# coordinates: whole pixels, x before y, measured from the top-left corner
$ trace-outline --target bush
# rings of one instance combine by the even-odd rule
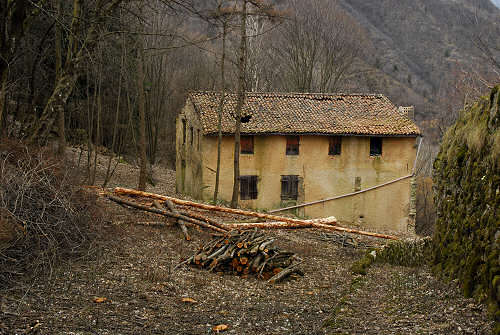
[[[22,276],[46,272],[52,268],[56,262],[66,257],[78,255],[89,248],[93,235],[92,221],[99,222],[99,212],[95,204],[95,196],[83,191],[77,185],[76,172],[73,176],[67,171],[76,171],[46,152],[29,148],[18,143],[2,141],[0,145],[0,286],[5,286]]]

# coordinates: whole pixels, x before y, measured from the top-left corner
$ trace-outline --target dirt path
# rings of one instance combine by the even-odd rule
[[[0,293],[0,334],[24,334],[29,327],[37,324],[35,333],[42,334],[210,334],[214,325],[225,324],[230,327],[223,333],[237,334],[489,334],[492,326],[483,307],[462,296],[454,283],[446,284],[434,278],[426,268],[417,269],[380,265],[371,266],[366,276],[353,276],[349,270],[350,265],[359,258],[360,252],[318,239],[319,233],[301,230],[269,232],[276,236],[280,247],[295,252],[305,260],[302,268],[306,276],[274,285],[269,285],[252,277],[244,279],[231,275],[212,273],[194,268],[182,267],[174,270],[175,265],[194,251],[197,246],[211,237],[207,232],[189,228],[193,238],[192,242],[183,241],[182,235],[175,226],[162,227],[140,226],[137,222],[162,220],[154,216],[127,209],[101,199],[107,218],[93,254],[54,269],[50,278],[29,279],[23,288]],[[173,194],[172,180],[163,181],[167,194]],[[95,297],[104,297],[108,301],[101,303],[94,302]],[[194,299],[196,303],[186,303],[181,300],[186,297]],[[173,171],[166,171],[163,175],[173,177]],[[126,183],[122,186],[134,186]]]

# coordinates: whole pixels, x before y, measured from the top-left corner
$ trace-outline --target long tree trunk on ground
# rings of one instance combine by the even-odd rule
[[[144,53],[142,40],[143,36],[139,36],[138,51],[138,67],[137,74],[138,72],[137,80],[139,106],[138,105],[139,113],[139,136],[138,151],[140,163],[139,179],[138,184],[138,190],[146,190],[147,170],[146,138],[145,112],[146,114],[145,107],[144,76]]]
[[[241,25],[241,37],[239,61],[238,68],[239,72],[236,113],[234,142],[235,140],[234,153],[234,178],[233,191],[231,203],[231,207],[235,208],[238,206],[239,190],[240,187],[239,182],[240,177],[239,164],[240,142],[241,115],[245,100],[246,82],[245,74],[246,75],[246,33],[247,5],[247,0],[242,0]]]
[[[218,113],[218,131],[217,154],[217,161],[216,176],[214,192],[213,200],[215,204],[217,202],[219,186],[220,175],[221,155],[222,129],[222,116],[226,91],[225,88],[225,48],[227,29],[227,23],[225,20],[223,23],[222,55],[221,58],[221,95]]]

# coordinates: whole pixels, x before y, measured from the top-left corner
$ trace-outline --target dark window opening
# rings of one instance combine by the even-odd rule
[[[299,136],[287,136],[286,141],[287,139],[286,146],[286,155],[298,155],[299,153]]]
[[[341,153],[341,145],[342,137],[338,136],[334,136],[329,138],[329,150],[328,154],[331,155],[340,155]]]
[[[186,120],[184,119],[182,119],[182,130],[183,144],[187,143],[186,142]]]
[[[297,200],[298,194],[298,176],[296,175],[285,175],[281,176],[281,199],[284,200]]]
[[[201,140],[200,131],[198,128],[197,133],[198,149],[198,151],[200,151],[201,145]]]
[[[382,138],[378,137],[371,137],[370,140],[370,156],[378,156],[382,155]]]
[[[257,189],[257,176],[240,176],[240,199],[243,200],[257,199],[258,192]]]
[[[193,127],[190,127],[190,143],[192,147],[194,140],[194,132]]]
[[[185,184],[186,172],[186,162],[183,158],[181,161],[181,182],[182,192],[185,192],[186,188]]]
[[[242,154],[253,154],[254,152],[254,137],[252,136],[241,136],[240,141],[240,149]]]

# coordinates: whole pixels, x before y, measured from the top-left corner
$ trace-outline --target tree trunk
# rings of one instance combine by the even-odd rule
[[[72,92],[78,79],[84,70],[83,65],[88,53],[92,51],[98,42],[98,26],[105,17],[124,0],[112,0],[97,10],[91,22],[81,46],[77,48],[79,45],[78,40],[75,36],[80,28],[80,16],[73,16],[70,34],[70,38],[66,60],[60,76],[51,95],[46,104],[40,118],[34,121],[25,131],[28,143],[34,143],[45,144],[57,118],[58,113],[63,113],[68,99]],[[82,0],[74,0],[74,13],[80,13],[81,9]]]
[[[139,178],[138,185],[138,189],[143,191],[146,189],[147,173],[147,165],[146,142],[145,107],[144,77],[144,53],[142,40],[142,36],[139,36],[138,51],[138,78],[137,76],[138,83],[138,87],[139,107],[138,105],[139,113],[139,138],[138,149],[140,164]]]
[[[112,176],[111,164],[114,156],[115,158],[117,136],[118,130],[118,125],[120,108],[122,85],[122,78],[124,65],[125,55],[125,44],[124,46],[125,41],[123,39],[122,44],[122,51],[120,67],[118,82],[118,92],[116,106],[114,122],[113,129],[113,133],[111,149],[111,153],[109,157],[107,166],[106,173],[102,187],[105,188],[110,180]]]
[[[56,85],[58,81],[61,74],[62,66],[62,37],[61,28],[60,24],[55,24],[55,41],[56,75]],[[58,109],[58,127],[58,137],[59,137],[57,154],[60,156],[64,155],[66,146],[65,135],[65,128],[64,109]],[[57,18],[62,19],[62,11],[61,0],[55,0],[56,4]],[[74,12],[77,16],[72,19],[76,20],[79,15],[80,7],[77,1],[75,1],[75,5]]]
[[[234,170],[233,191],[231,203],[231,207],[235,208],[238,206],[239,190],[240,187],[239,182],[240,177],[239,164],[241,119],[242,109],[245,101],[246,85],[246,38],[247,0],[242,0],[241,25],[241,36],[239,64],[238,97],[236,109],[235,132],[234,139],[235,143],[234,148]]]
[[[225,88],[225,47],[227,31],[227,21],[223,21],[223,26],[222,52],[221,61],[221,95],[218,113],[218,130],[217,153],[217,161],[216,176],[214,192],[213,200],[215,204],[217,202],[219,186],[220,175],[221,155],[222,129],[222,116],[226,91]]]
[[[0,92],[0,138],[5,135],[6,135],[4,124],[5,122],[4,118],[6,118],[7,104],[6,94],[7,88],[8,71],[4,70],[1,75]]]

